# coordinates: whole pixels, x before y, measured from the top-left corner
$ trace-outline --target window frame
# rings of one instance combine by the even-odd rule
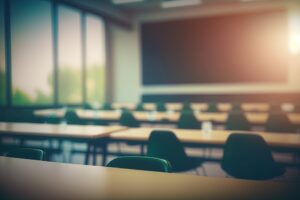
[[[108,25],[107,20],[104,15],[101,14],[95,10],[89,9],[83,6],[73,3],[66,2],[61,0],[38,0],[41,1],[46,1],[50,2],[51,6],[51,24],[53,48],[53,72],[54,76],[53,87],[53,97],[54,101],[50,105],[46,104],[38,105],[40,104],[30,105],[13,105],[12,102],[12,69],[11,42],[11,4],[10,0],[3,0],[4,6],[4,24],[5,62],[6,84],[6,100],[4,105],[0,105],[0,108],[36,109],[47,108],[56,108],[66,106],[71,107],[75,107],[84,105],[87,103],[86,70],[86,36],[87,28],[86,24],[87,20],[86,19],[89,13],[98,17],[102,20],[104,25],[105,45],[105,58],[106,56],[105,72],[106,78],[109,74],[109,60],[109,50],[108,45],[109,41],[108,30]],[[59,103],[58,99],[58,75],[59,71],[58,66],[58,34],[59,18],[58,7],[63,6],[69,7],[78,11],[80,15],[80,29],[81,35],[80,42],[82,47],[81,50],[82,61],[81,66],[82,72],[82,102],[74,104],[63,104]],[[108,77],[105,80],[105,102],[108,98],[107,94],[108,86],[107,87]]]

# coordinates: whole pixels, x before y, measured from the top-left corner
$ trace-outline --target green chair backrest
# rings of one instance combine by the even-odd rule
[[[79,118],[74,110],[68,110],[65,115],[66,122],[69,124],[73,124],[84,125],[86,124],[85,121]]]
[[[192,111],[182,111],[178,122],[177,127],[181,129],[199,129],[201,128],[201,124],[197,119]]]
[[[87,109],[92,110],[94,108],[90,105],[92,104],[86,103],[84,103],[82,107],[84,108],[82,109]]]
[[[186,168],[186,164],[188,163],[188,158],[184,150],[184,148],[182,144],[178,139],[174,133],[170,131],[160,130],[156,130],[151,133],[148,143],[147,156],[159,158],[169,161],[172,167],[173,171],[182,171],[180,170]]]
[[[156,111],[163,112],[167,110],[166,107],[165,103],[163,102],[157,102],[156,105]]]
[[[133,127],[139,127],[140,125],[140,123],[138,122],[130,111],[123,111],[121,116],[120,119],[120,123],[122,126]]]
[[[192,111],[192,110],[191,106],[189,102],[184,102],[183,104],[182,111]]]
[[[108,167],[123,168],[127,169],[144,170],[148,171],[167,172],[171,172],[171,166],[169,162],[163,159],[156,158],[143,156],[124,156],[126,157],[122,157],[116,158],[108,163],[106,166]]]
[[[207,111],[208,112],[218,112],[218,110],[217,103],[212,102],[214,103],[209,103],[209,105]]]
[[[240,103],[233,103],[231,108],[231,112],[242,112],[242,108]]]
[[[266,179],[272,177],[272,173],[276,174],[275,171],[277,166],[273,159],[272,154],[268,146],[262,137],[256,134],[252,134],[234,133],[229,136],[225,145],[223,157],[221,163],[221,168],[231,175],[238,178],[251,179]]]
[[[102,106],[101,110],[112,110],[112,107],[110,103],[106,102],[102,104]]]
[[[239,112],[231,112],[228,117],[225,125],[227,130],[250,130],[250,125],[247,119],[244,114],[245,113]]]
[[[266,130],[269,132],[294,132],[295,130],[292,125],[286,113],[282,112],[276,112],[270,114],[268,119],[266,123]]]
[[[5,155],[8,157],[21,158],[26,159],[39,160],[43,160],[45,152],[39,149],[25,148],[18,148],[20,149],[16,149],[12,150]]]
[[[136,107],[135,110],[138,111],[145,111],[144,106],[144,104],[143,103],[139,103]]]

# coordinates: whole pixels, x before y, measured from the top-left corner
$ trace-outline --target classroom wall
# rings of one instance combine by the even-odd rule
[[[141,83],[141,60],[140,35],[139,24],[145,21],[170,20],[179,17],[185,18],[206,16],[211,15],[219,15],[237,12],[244,12],[261,9],[280,8],[284,7],[284,8],[288,9],[289,17],[289,31],[291,38],[296,35],[300,35],[300,3],[293,2],[295,3],[287,4],[280,3],[276,4],[268,5],[267,4],[243,7],[239,6],[223,6],[222,9],[218,8],[204,8],[200,13],[198,9],[178,11],[174,10],[169,12],[157,13],[144,13],[137,16],[136,17],[135,25],[132,30],[125,30],[116,26],[112,28],[112,44],[114,76],[114,83],[113,100],[119,102],[135,102],[139,101],[142,94],[229,94],[282,93],[300,93],[300,81],[299,77],[300,71],[300,55],[298,54],[291,55],[290,60],[288,83],[280,84],[205,84],[178,85],[150,86],[143,86]]]
[[[141,86],[140,76],[139,51],[138,32],[136,26],[131,29],[125,29],[114,24],[110,24],[111,50],[112,56],[113,78],[113,88],[112,101],[117,102],[137,102],[139,101]]]

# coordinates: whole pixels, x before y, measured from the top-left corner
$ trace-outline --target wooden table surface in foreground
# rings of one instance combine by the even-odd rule
[[[21,159],[0,157],[0,198],[17,200],[21,199],[58,200],[62,199],[83,200],[97,199],[102,200],[136,200],[149,199],[153,200],[158,199],[177,199],[184,200],[188,199],[221,200],[254,200],[258,199],[271,200],[283,200],[298,199],[299,195],[299,184],[291,183],[250,181],[225,178],[219,178],[195,176],[191,175],[173,174],[122,169],[69,164],[53,163],[41,161],[25,160]]]
[[[233,133],[243,133],[258,134],[262,136],[268,144],[268,145],[272,147],[287,148],[291,148],[295,149],[300,150],[300,134],[292,133],[275,133],[263,132],[241,131],[234,131],[214,130],[210,133],[206,134],[201,130],[176,129],[156,128],[133,128],[125,130],[112,133],[109,137],[112,139],[118,140],[139,141],[147,141],[150,135],[153,130],[169,130],[175,133],[178,138],[181,142],[188,143],[202,144],[209,145],[224,145],[229,135]]]

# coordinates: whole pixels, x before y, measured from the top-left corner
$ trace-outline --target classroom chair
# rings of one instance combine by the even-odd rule
[[[143,103],[139,103],[136,107],[135,110],[138,111],[145,111],[144,106],[144,104]]]
[[[119,121],[120,125],[125,126],[132,128],[140,127],[140,122],[136,120],[134,116],[130,111],[126,110],[125,112],[124,110],[121,116]],[[139,144],[141,143],[135,142],[126,142],[126,144],[130,145],[140,145],[140,152],[141,150],[141,155],[144,155],[144,145],[141,145]],[[120,148],[119,146],[119,150],[120,152]]]
[[[188,102],[184,102],[183,104],[182,111],[193,111],[191,107],[191,104]]]
[[[275,162],[272,156],[272,154],[267,144],[261,136],[254,134],[250,134],[236,133],[229,136],[225,145],[223,157],[221,162],[221,166],[223,170],[231,176],[238,178],[245,179],[262,180],[271,179],[283,175],[285,171],[284,168]]]
[[[10,157],[19,158],[35,160],[43,160],[45,155],[44,151],[40,150],[41,149],[25,148],[17,148],[19,149],[15,149],[8,152],[5,156]]]
[[[180,129],[199,129],[201,128],[201,124],[197,119],[192,111],[182,111],[178,122],[177,127]]]
[[[164,102],[157,102],[156,105],[156,111],[161,112],[165,112],[167,110],[166,106]]]
[[[217,103],[209,103],[209,105],[207,111],[208,112],[218,112],[218,110]]]
[[[80,125],[84,125],[87,123],[84,120],[80,119],[74,110],[68,110],[65,115],[65,119],[67,123],[67,124]]]
[[[101,110],[109,110],[107,111],[112,110],[113,110],[112,105],[109,103],[106,102],[102,104]]]
[[[136,120],[134,116],[130,111],[126,110],[122,112],[121,116],[119,121],[122,126],[133,127],[131,128],[135,127],[139,127],[140,125],[139,121]]]
[[[196,158],[189,157],[185,152],[183,145],[178,139],[174,133],[170,131],[158,130],[154,131],[153,130],[148,141],[148,147],[147,156],[159,158],[169,161],[172,167],[172,171],[175,172],[182,172],[196,169],[200,166],[202,166],[202,168],[205,175],[205,171],[202,165],[204,161],[200,159]]]
[[[163,159],[156,158],[152,157],[140,156],[123,156],[125,157],[120,157],[116,158],[111,161],[106,165],[107,167],[122,168],[128,169],[143,170],[149,171],[164,172],[171,172],[171,166],[169,162]]]
[[[277,113],[272,113],[270,114],[268,119],[266,123],[266,131],[271,132],[294,132],[295,130],[286,114],[287,113],[281,112],[275,112]]]
[[[229,115],[225,124],[226,128],[226,130],[250,130],[251,128],[251,127],[247,119],[244,114],[245,113],[239,112],[231,112]]]

